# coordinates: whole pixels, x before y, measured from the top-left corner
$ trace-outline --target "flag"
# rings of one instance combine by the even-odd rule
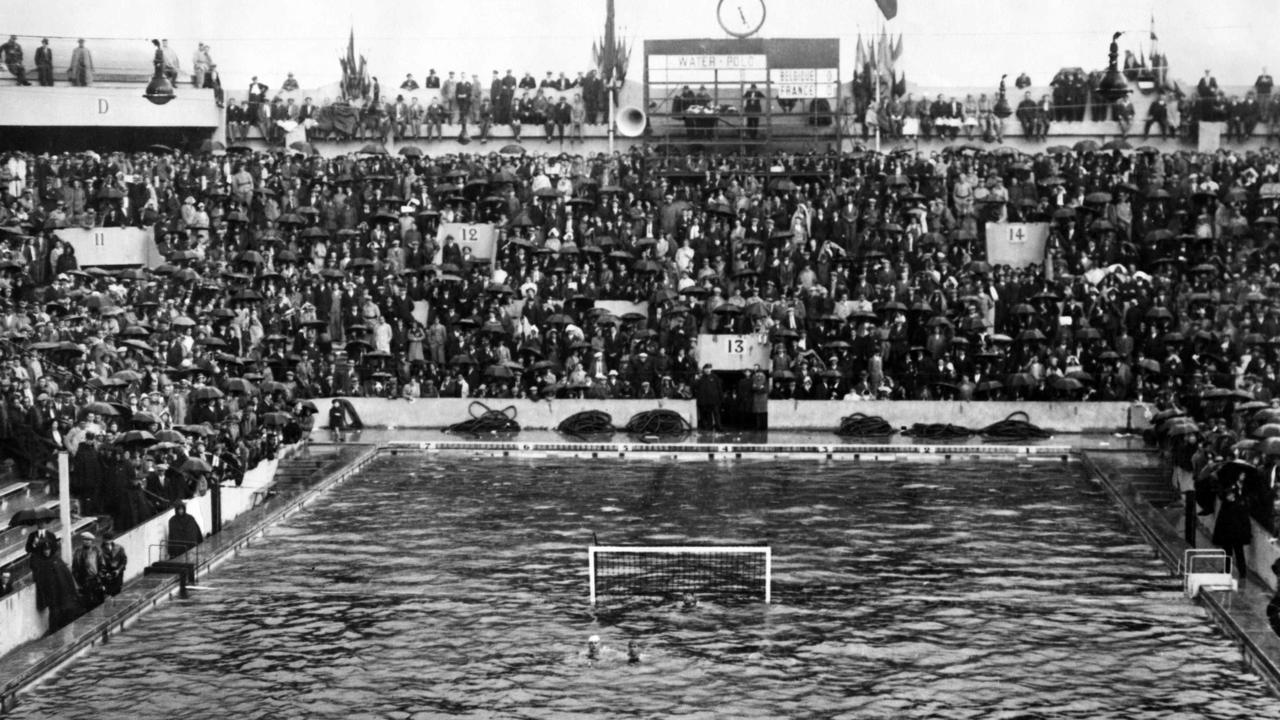
[[[891,51],[892,60],[895,62],[900,59],[903,51],[903,41],[902,34],[899,33],[896,44]]]
[[[1150,38],[1153,42],[1159,40],[1155,31],[1155,23],[1154,14],[1152,12],[1150,22]]]
[[[891,49],[891,42],[886,33],[882,32],[879,40],[878,57],[879,68],[886,81],[891,84],[893,81],[893,61]]]
[[[897,0],[876,0],[876,2],[883,14],[886,20],[892,20],[896,15],[898,11],[898,4]]]
[[[860,35],[857,42],[855,60],[855,68],[861,70],[866,63],[866,56],[861,35]]]

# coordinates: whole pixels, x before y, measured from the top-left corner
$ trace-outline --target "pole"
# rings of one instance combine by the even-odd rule
[[[877,70],[874,78],[875,88],[875,95],[876,117],[874,148],[876,153],[881,152],[881,135],[880,131],[881,121],[880,115],[885,111],[881,103],[881,81]]]
[[[63,561],[69,565],[72,561],[72,537],[71,502],[69,462],[69,456],[67,452],[62,451],[58,453],[59,499],[60,522],[62,526],[61,541],[61,553]]]
[[[607,91],[608,97],[608,152],[611,157],[615,150],[615,105],[613,83],[611,80]]]

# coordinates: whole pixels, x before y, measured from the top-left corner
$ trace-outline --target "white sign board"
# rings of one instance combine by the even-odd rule
[[[1208,122],[1202,121],[1197,124],[1197,153],[1216,153],[1220,148],[1222,136],[1226,130],[1226,124],[1221,122]]]
[[[745,55],[649,55],[648,60],[650,70],[737,70],[762,69],[767,67],[767,56],[763,54],[747,54]]]
[[[1049,223],[986,223],[986,236],[987,260],[990,265],[1007,265],[1013,267],[1024,267],[1030,265],[1040,265],[1044,262],[1049,231]]]
[[[648,318],[648,301],[634,302],[622,300],[597,300],[593,303],[595,308],[601,308],[606,310],[611,314],[620,318],[624,315],[630,313],[638,313]]]
[[[446,238],[451,236],[457,245],[462,249],[465,257],[465,249],[470,247],[472,259],[493,259],[496,255],[496,245],[497,233],[493,224],[444,223],[439,226],[436,240],[439,247],[433,261],[437,265],[441,264]]]
[[[792,69],[770,69],[769,76],[774,97],[785,99],[835,98],[838,94],[838,70],[834,68],[794,68]]]
[[[710,363],[714,370],[749,370],[757,366],[767,369],[772,347],[766,334],[700,334],[697,338],[696,350],[698,365]]]
[[[75,250],[79,267],[106,266],[138,266],[155,267],[165,262],[156,247],[153,228],[121,227],[95,227],[91,228],[67,228],[54,231],[57,237],[69,243]]]

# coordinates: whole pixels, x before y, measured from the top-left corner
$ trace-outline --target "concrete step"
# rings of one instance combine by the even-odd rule
[[[1132,485],[1140,495],[1155,507],[1165,507],[1177,501],[1180,494],[1173,486],[1167,472],[1162,469],[1142,469],[1129,472],[1129,479]]]

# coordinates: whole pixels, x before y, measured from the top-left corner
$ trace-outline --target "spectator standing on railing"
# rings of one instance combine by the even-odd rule
[[[50,47],[48,38],[43,38],[40,47],[36,49],[35,59],[38,81],[41,86],[53,86],[54,82],[54,64],[52,51]]]
[[[77,41],[77,47],[73,50],[68,71],[68,76],[72,85],[82,87],[92,85],[95,70],[91,52],[85,45],[85,40],[82,38]]]
[[[465,135],[467,122],[471,118],[473,93],[477,90],[464,72],[460,77],[454,88],[454,99],[457,110],[457,122],[461,127],[461,134]]]
[[[1114,118],[1117,124],[1121,140],[1126,139],[1132,126],[1136,111],[1128,93],[1114,102],[1112,112]]]
[[[170,47],[168,39],[162,39],[161,46],[164,62],[164,74],[175,86],[180,72],[180,60],[176,50]]]
[[[23,50],[17,39],[17,35],[11,35],[8,41],[0,46],[0,56],[9,72],[14,76],[19,86],[28,86],[32,84],[26,79]]]
[[[1019,104],[1016,110],[1016,116],[1022,126],[1025,139],[1030,141],[1037,137],[1036,126],[1037,104],[1031,97],[1031,93],[1028,91],[1024,93],[1024,98]]]
[[[452,125],[456,99],[456,91],[458,82],[456,78],[456,72],[450,71],[447,77],[441,85],[439,97],[444,113],[444,122]]]
[[[212,66],[212,62],[208,46],[201,42],[193,56],[193,77],[192,75],[193,86],[197,88],[204,88],[207,74]]]
[[[1164,94],[1158,91],[1155,98],[1148,108],[1147,115],[1143,130],[1143,139],[1148,139],[1152,125],[1158,126],[1160,130],[1160,137],[1170,136],[1169,113]]]

